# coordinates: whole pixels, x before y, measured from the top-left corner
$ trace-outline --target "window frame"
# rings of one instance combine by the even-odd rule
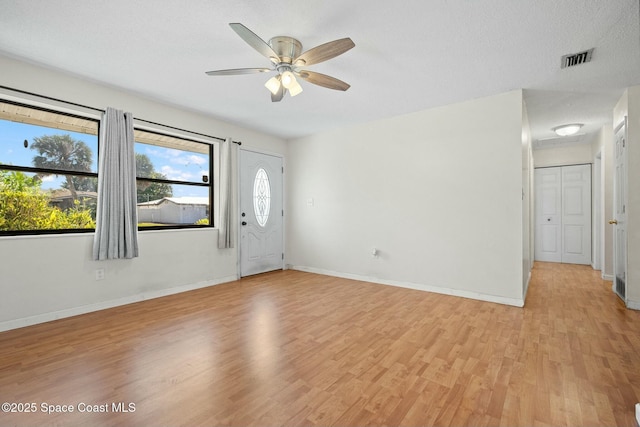
[[[158,183],[172,185],[184,185],[198,187],[209,187],[208,196],[209,200],[208,213],[207,218],[210,224],[183,224],[140,226],[138,224],[138,232],[146,231],[186,229],[192,229],[215,228],[214,219],[214,197],[215,193],[214,189],[215,185],[214,178],[214,158],[215,146],[211,143],[197,140],[184,135],[166,132],[156,129],[151,129],[146,127],[134,125],[134,135],[136,130],[149,134],[154,134],[183,140],[196,144],[200,144],[207,147],[207,153],[209,160],[207,164],[208,168],[208,183],[203,183],[199,182],[165,179],[142,177],[136,176],[136,187],[139,182]],[[134,148],[137,143],[148,145],[153,145],[164,148],[177,149],[160,144],[151,144],[147,142],[140,142],[136,140],[134,136]],[[190,152],[187,150],[181,150],[185,152]]]
[[[88,117],[81,114],[75,114],[65,111],[57,110],[53,108],[16,101],[0,97],[0,102],[21,107],[42,111],[48,113],[84,120],[91,121],[96,123],[96,147],[95,160],[97,166],[98,162],[100,142],[100,119],[92,117]],[[0,163],[0,170],[7,171],[21,172],[31,174],[43,173],[49,175],[78,177],[93,178],[98,179],[98,171],[96,166],[96,172],[90,172],[60,169],[42,168],[31,166],[24,166],[8,165]],[[96,228],[67,228],[65,229],[42,229],[20,230],[0,230],[0,237],[7,236],[51,235],[94,233]],[[23,123],[35,126],[59,130],[65,130],[59,127],[47,126],[44,124],[39,124],[29,123],[28,121],[12,120],[0,117],[0,121]],[[82,133],[77,131],[69,131],[71,132]]]

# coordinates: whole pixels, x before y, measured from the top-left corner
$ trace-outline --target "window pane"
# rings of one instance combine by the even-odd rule
[[[95,190],[97,186],[97,178],[68,175],[60,175],[56,176],[5,170],[0,170],[0,231],[46,230],[65,229],[95,229],[95,221],[97,194]]]
[[[210,208],[211,204],[210,193],[210,145],[163,134],[135,129],[134,132],[136,141],[135,145],[138,207],[138,223],[139,227],[210,225]]]
[[[151,182],[139,179],[137,183],[138,205],[138,226],[164,226],[187,225],[209,225],[210,208],[209,187],[163,183]]]
[[[97,136],[36,125],[16,122],[8,120],[0,120],[0,164],[68,171],[76,171],[97,173]]]
[[[97,186],[98,121],[0,101],[0,232],[19,233],[23,231],[64,230],[75,229],[95,229]],[[90,176],[78,175],[74,172],[82,172]]]
[[[135,147],[137,176],[141,178],[150,178],[199,183],[209,183],[209,161],[208,146],[204,144],[193,143],[189,141],[185,141],[185,143],[195,144],[200,151],[203,147],[208,151],[205,153],[183,149],[172,148],[136,142]]]

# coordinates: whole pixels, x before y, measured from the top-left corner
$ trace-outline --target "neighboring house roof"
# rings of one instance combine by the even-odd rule
[[[209,205],[209,197],[163,197],[165,198],[150,201],[146,202],[142,202],[137,204],[139,206],[149,206],[158,205],[166,201],[179,205]]]
[[[72,198],[71,190],[62,188],[60,189],[53,190],[49,193],[52,201],[58,201],[66,199]],[[97,193],[95,192],[80,191],[76,191],[77,197],[82,198],[90,198],[97,199]]]

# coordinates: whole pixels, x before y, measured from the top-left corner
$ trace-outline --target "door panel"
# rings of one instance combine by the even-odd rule
[[[551,253],[556,254],[561,252],[557,243],[557,237],[559,233],[558,227],[554,225],[543,225],[542,232],[542,251],[545,253]]]
[[[582,192],[582,188],[579,186],[565,186],[563,198],[564,206],[563,214],[568,216],[573,215],[584,215],[584,202]]]
[[[240,149],[240,276],[245,276],[283,268],[283,235],[282,158],[274,156]]]
[[[558,189],[553,186],[553,187],[542,188],[542,213],[545,215],[558,215]]]
[[[250,231],[246,233],[246,237],[248,245],[248,252],[247,256],[249,261],[254,261],[260,258],[264,252],[262,239],[255,232]]]
[[[564,236],[564,253],[574,255],[581,255],[584,246],[583,237],[584,226],[566,225],[563,232]]]

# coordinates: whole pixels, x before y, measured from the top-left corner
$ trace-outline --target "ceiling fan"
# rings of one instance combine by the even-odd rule
[[[265,85],[271,93],[272,102],[280,102],[287,91],[291,96],[295,96],[302,92],[302,88],[296,79],[296,76],[316,85],[336,90],[346,91],[350,85],[336,78],[319,73],[302,69],[303,67],[319,63],[330,59],[342,54],[355,46],[354,42],[349,38],[340,39],[317,46],[302,53],[302,44],[296,39],[286,36],[273,37],[267,43],[245,26],[239,23],[230,23],[231,28],[248,44],[272,62],[274,68],[245,68],[209,71],[205,74],[212,76],[239,75],[276,71],[277,75],[268,80]]]

